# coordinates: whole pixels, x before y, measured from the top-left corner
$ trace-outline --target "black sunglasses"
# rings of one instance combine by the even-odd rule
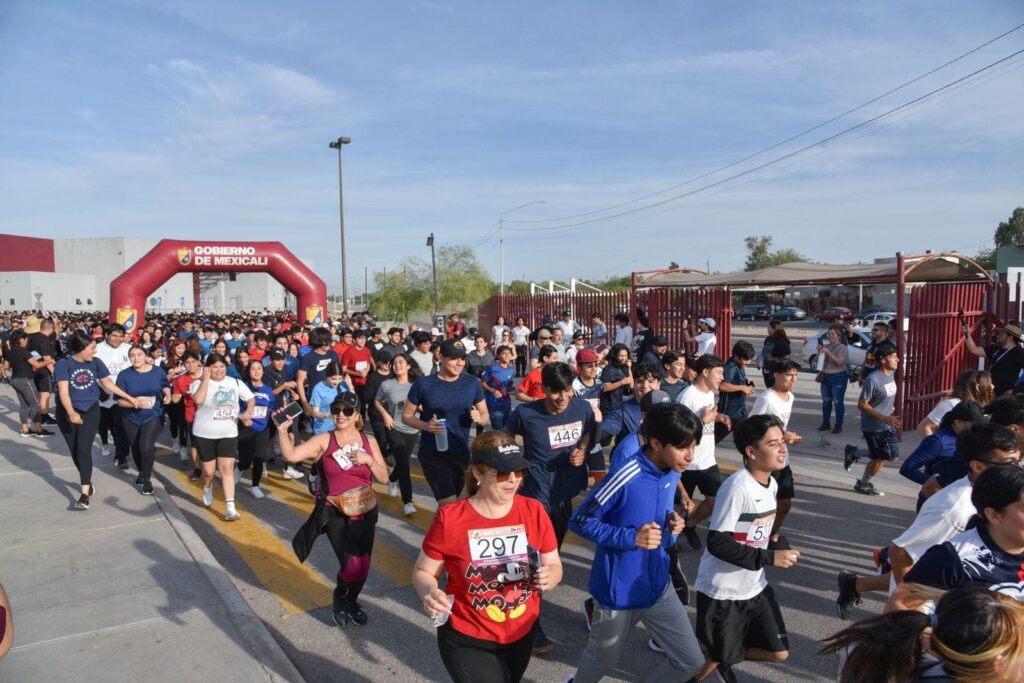
[[[347,417],[351,417],[355,413],[356,409],[353,407],[347,406],[337,408],[332,408],[331,411],[332,415],[336,416],[343,415]]]

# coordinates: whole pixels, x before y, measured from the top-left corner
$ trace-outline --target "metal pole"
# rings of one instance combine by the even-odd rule
[[[434,312],[435,318],[439,311],[438,296],[438,291],[436,265],[436,261],[434,241],[434,234],[430,233],[428,240],[428,244],[431,249],[433,282],[434,298]]]
[[[368,267],[364,267],[364,310],[368,310]]]
[[[500,262],[500,279],[499,316],[504,316],[504,256],[503,233],[503,214],[499,216],[499,240]]]
[[[342,146],[351,142],[351,139],[347,137],[339,137],[337,140],[330,143],[329,147],[338,151],[338,171],[339,193],[340,236],[341,254],[342,284],[342,315],[347,314],[348,292],[346,249],[344,220],[343,197],[342,149]]]

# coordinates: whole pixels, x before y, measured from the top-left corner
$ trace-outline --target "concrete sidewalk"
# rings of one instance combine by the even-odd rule
[[[13,607],[15,647],[0,664],[0,680],[26,682],[72,678],[85,680],[206,681],[302,681],[301,676],[155,479],[156,496],[142,496],[133,484],[135,475],[115,469],[111,458],[101,458],[97,441],[93,481],[96,491],[89,511],[74,510],[73,504],[78,495],[78,474],[60,434],[44,439],[18,437],[16,400],[9,386],[0,387],[0,557],[0,577]]]

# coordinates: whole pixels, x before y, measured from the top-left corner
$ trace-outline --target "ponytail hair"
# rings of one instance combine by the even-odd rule
[[[891,681],[911,680],[921,661],[920,638],[923,632],[930,624],[930,618],[921,612],[910,610],[900,610],[867,619],[856,623],[824,640],[825,645],[818,654],[834,654],[848,650],[847,658],[838,679],[840,683],[887,683]]]

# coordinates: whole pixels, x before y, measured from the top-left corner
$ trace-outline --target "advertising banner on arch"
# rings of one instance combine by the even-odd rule
[[[211,245],[198,243],[177,248],[177,263],[184,268],[204,269],[209,268],[244,268],[267,267],[271,256],[267,253],[262,253],[256,245]]]

